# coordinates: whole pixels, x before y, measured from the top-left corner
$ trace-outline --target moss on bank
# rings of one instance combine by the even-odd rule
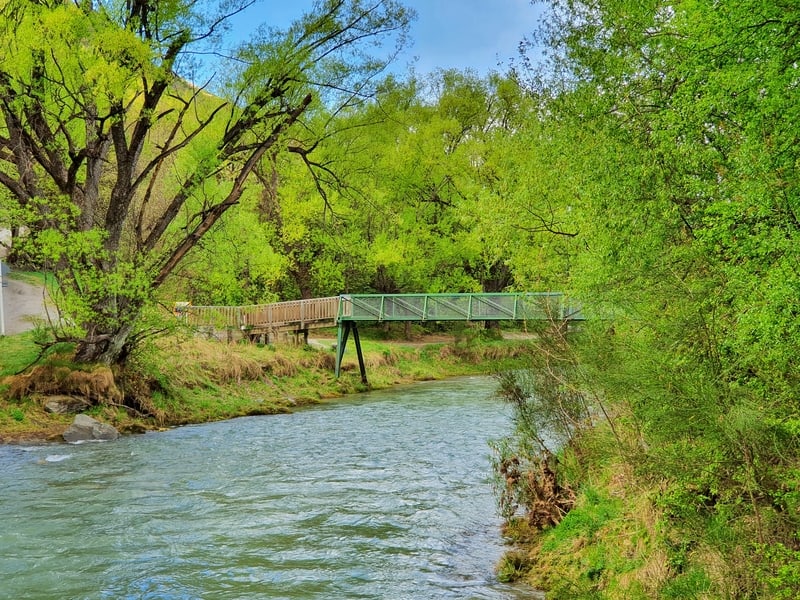
[[[88,397],[92,405],[85,412],[126,432],[131,432],[259,414],[272,414],[350,394],[404,383],[473,374],[484,374],[524,366],[531,349],[524,341],[483,339],[480,335],[428,338],[413,342],[362,339],[369,386],[362,385],[354,350],[348,347],[338,380],[334,375],[335,355],[332,338],[321,339],[312,346],[229,344],[189,337],[167,337],[152,343],[133,357],[125,371],[113,373],[116,389],[93,389],[90,381],[103,379],[96,374],[101,368],[71,366],[63,348],[46,356],[21,379],[18,372],[35,362],[39,351],[31,334],[0,338],[0,443],[38,439],[58,439],[73,417],[48,413],[43,407],[53,394]]]

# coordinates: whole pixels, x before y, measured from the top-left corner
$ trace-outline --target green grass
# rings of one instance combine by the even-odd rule
[[[621,510],[621,504],[619,500],[603,494],[592,487],[586,487],[579,496],[579,501],[573,509],[565,515],[559,525],[548,532],[542,545],[542,550],[550,552],[566,545],[572,544],[576,538],[582,538],[591,543],[596,537],[599,531],[612,520],[619,517]]]
[[[56,282],[52,275],[48,273],[20,271],[13,271],[7,275],[8,278],[20,281],[34,285],[41,285],[53,286]]]
[[[589,473],[583,473],[583,484],[578,488],[575,505],[556,526],[541,531],[527,530],[523,526],[513,532],[518,554],[522,548],[529,556],[521,577],[536,588],[546,590],[548,599],[574,599],[643,600],[655,597],[669,574],[668,558],[664,552],[660,532],[662,525],[660,513],[653,507],[651,499],[652,490],[635,487],[632,470],[623,461],[594,464]]]
[[[705,598],[707,593],[712,592],[712,583],[703,569],[693,566],[690,570],[675,577],[666,584],[661,591],[660,597],[666,600],[683,600]]]
[[[226,419],[247,415],[285,412],[297,406],[322,402],[345,395],[417,381],[475,374],[487,374],[510,368],[521,368],[527,361],[532,350],[519,341],[485,341],[478,336],[455,343],[394,342],[362,336],[362,347],[369,383],[365,385],[361,380],[354,344],[350,340],[343,360],[341,377],[334,376],[335,352],[329,347],[335,342],[328,337],[321,341],[325,348],[285,345],[229,344],[176,336],[162,338],[141,349],[131,358],[126,396],[135,391],[140,402],[136,410],[125,410],[111,404],[92,409],[93,415],[123,430],[137,430]],[[38,399],[12,401],[3,398],[7,383],[0,388],[0,439],[24,434],[35,437],[63,426],[68,418],[45,414]],[[38,349],[32,333],[0,338],[0,374],[5,377],[16,373],[37,359]],[[40,361],[69,367],[68,352],[60,351]]]
[[[0,337],[0,379],[9,375],[15,374],[33,362],[39,356],[39,348],[34,342],[34,336],[32,332],[28,332],[18,335]]]

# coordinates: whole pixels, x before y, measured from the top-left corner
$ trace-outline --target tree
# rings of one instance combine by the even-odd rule
[[[582,356],[592,385],[602,386],[603,394],[629,422],[640,471],[668,482],[661,499],[662,507],[693,536],[705,518],[725,523],[727,540],[717,531],[722,553],[763,552],[763,545],[743,550],[732,539],[795,545],[798,517],[785,509],[785,490],[796,487],[798,408],[798,321],[796,311],[799,290],[797,242],[800,238],[798,168],[797,84],[800,12],[795,4],[783,2],[688,2],[613,0],[589,1],[551,0],[552,14],[542,34],[552,53],[546,71],[534,73],[528,85],[545,99],[548,120],[573,139],[575,150],[568,160],[574,187],[577,241],[570,271],[573,288],[594,313],[614,317],[587,323],[594,336]],[[757,596],[765,588],[740,592]],[[764,584],[754,576],[747,585]],[[784,572],[797,572],[796,562]]]
[[[514,282],[505,262],[510,258],[509,245],[504,244],[492,219],[503,200],[497,182],[506,178],[496,167],[522,112],[518,86],[499,76],[480,78],[470,73],[440,71],[423,80],[413,77],[405,81],[390,78],[383,82],[375,99],[359,109],[336,115],[334,128],[338,133],[320,143],[320,156],[346,177],[331,183],[336,195],[328,225],[337,240],[363,267],[345,277],[345,289],[364,289],[365,277],[369,288],[379,292],[503,291]],[[289,218],[304,212],[296,209]]]
[[[14,225],[26,225],[31,232],[18,249],[38,264],[54,270],[68,326],[59,335],[77,340],[77,361],[123,362],[137,339],[137,317],[179,263],[245,194],[255,170],[268,154],[293,149],[298,155],[310,151],[313,141],[302,135],[288,136],[316,106],[346,106],[370,95],[372,77],[386,65],[397,46],[392,46],[384,58],[370,53],[388,42],[402,44],[412,14],[394,0],[318,0],[310,12],[285,31],[264,28],[252,39],[229,51],[220,50],[219,34],[231,16],[251,6],[252,0],[201,2],[185,0],[116,1],[88,0],[9,0],[0,13],[0,65],[0,182],[9,192]]]

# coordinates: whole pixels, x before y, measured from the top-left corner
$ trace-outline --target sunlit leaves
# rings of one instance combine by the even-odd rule
[[[371,78],[386,62],[374,52],[385,39],[403,40],[410,15],[396,2],[361,3],[357,0],[316,3],[312,12],[289,29],[245,42],[240,52],[209,53],[228,17],[253,4],[248,0],[149,0],[72,2],[11,0],[0,7],[0,160],[0,182],[17,203],[7,214],[27,222],[29,257],[50,261],[64,292],[76,295],[72,317],[88,334],[79,347],[77,359],[113,361],[124,354],[133,319],[155,291],[233,206],[247,199],[249,179],[268,151],[274,156],[292,146],[300,152],[313,145],[324,128],[301,133],[297,124],[315,100],[325,99],[331,111],[369,93]],[[267,252],[252,260],[225,266],[221,271],[259,283],[260,289],[245,295],[260,297],[269,296],[280,268]],[[205,64],[201,81],[186,80],[199,55],[216,65]],[[83,248],[83,243],[96,232],[103,239],[92,259]],[[130,293],[119,290],[112,279],[122,272],[131,283]],[[48,203],[59,205],[65,201],[70,218],[54,217]],[[205,89],[219,89],[227,82],[228,98],[212,97]],[[64,251],[57,256],[53,235],[62,236]]]
[[[13,65],[14,71],[22,74],[46,70],[53,79],[47,82],[54,87],[41,90],[57,98],[66,94],[73,97],[73,101],[90,87],[95,98],[108,100],[128,98],[138,81],[137,74],[143,70],[152,71],[153,55],[149,47],[132,32],[120,29],[99,13],[86,14],[71,3],[64,3],[54,9],[39,11],[16,23],[17,33],[13,42],[13,50],[8,51],[7,69]]]
[[[228,214],[209,237],[207,243],[195,248],[177,275],[183,281],[183,290],[190,292],[192,303],[212,305],[240,305],[266,303],[277,300],[274,290],[286,267],[286,260],[274,252],[270,244],[269,227],[259,222],[243,210]]]
[[[548,122],[564,139],[563,176],[548,175],[555,190],[572,188],[579,234],[570,266],[571,282],[585,303],[614,318],[589,321],[583,362],[591,372],[590,379],[634,426],[630,431],[641,439],[636,464],[653,477],[667,481],[661,500],[668,514],[692,536],[703,519],[724,518],[729,527],[755,538],[793,539],[798,517],[773,511],[769,498],[782,495],[783,468],[797,463],[797,444],[776,424],[796,421],[800,374],[795,364],[800,350],[797,307],[800,294],[798,155],[798,9],[790,3],[689,1],[683,2],[608,0],[593,2],[553,0],[554,17],[544,32],[553,54],[549,69],[530,82],[547,100]],[[721,554],[735,556],[734,545],[713,540]],[[742,594],[760,594],[756,580]]]

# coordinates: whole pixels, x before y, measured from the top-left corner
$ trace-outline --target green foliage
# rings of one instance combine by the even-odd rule
[[[387,65],[381,42],[402,44],[412,13],[392,0],[368,7],[357,1],[318,3],[286,31],[263,28],[230,53],[209,52],[229,18],[253,4],[245,0],[204,4],[186,1],[110,3],[39,3],[11,0],[0,7],[0,114],[0,159],[1,214],[11,222],[16,259],[53,273],[58,283],[59,337],[78,340],[77,360],[123,363],[139,337],[139,319],[183,259],[206,238],[231,208],[248,199],[247,186],[266,156],[276,157],[291,150],[305,157],[324,135],[324,127],[302,131],[297,125],[304,112],[344,109],[355,96],[369,96],[372,77]],[[219,267],[219,280],[201,281],[201,292],[209,296],[209,288],[222,287],[224,300],[269,297],[283,265],[268,249],[242,260],[234,251],[223,255],[234,259]],[[203,67],[217,73],[209,79],[193,70],[193,55],[217,56],[221,64]],[[203,81],[221,95],[216,97],[186,81]],[[322,277],[329,288],[336,284],[328,268]],[[264,240],[265,231],[255,225],[248,229]],[[245,232],[231,240],[241,243]],[[218,241],[226,232],[217,227]]]
[[[550,47],[549,61],[537,72],[520,72],[540,109],[520,130],[545,164],[527,174],[510,159],[505,170],[552,203],[549,213],[520,191],[504,206],[526,214],[568,239],[547,249],[560,254],[569,285],[593,319],[585,325],[575,348],[579,388],[601,403],[591,414],[610,424],[617,443],[596,459],[631,461],[642,484],[660,486],[654,498],[672,538],[690,543],[671,546],[671,579],[654,592],[659,597],[756,597],[769,587],[767,571],[742,559],[755,540],[789,548],[796,543],[795,485],[800,448],[796,434],[798,385],[797,252],[799,194],[796,92],[797,8],[754,1],[736,3],[605,0],[598,2],[551,0],[539,39]],[[784,555],[786,584],[792,580],[792,557]],[[703,552],[721,562],[713,568],[702,564]],[[602,432],[591,431],[582,438],[584,449]],[[520,253],[519,257],[536,268],[538,262]],[[593,472],[587,461],[577,476]],[[530,444],[538,444],[535,433],[526,434]]]
[[[709,597],[707,596],[712,590],[712,584],[705,572],[700,568],[695,567],[679,575],[672,580],[665,586],[661,592],[663,598],[672,600],[689,599],[699,599]]]
[[[788,548],[782,544],[758,547],[760,554],[764,555],[766,566],[762,575],[767,584],[770,595],[777,600],[788,600],[795,597],[800,586],[800,552]]]
[[[270,303],[278,300],[274,291],[286,267],[286,259],[275,253],[271,246],[268,228],[243,210],[225,216],[208,237],[208,243],[194,249],[176,275],[175,282],[176,288],[170,291],[177,297],[186,298],[196,305],[240,305]]]
[[[513,228],[498,230],[495,217],[505,204],[486,192],[502,174],[489,159],[513,138],[511,128],[521,122],[522,90],[511,81],[496,77],[487,79],[445,70],[424,81],[413,79],[403,82],[391,77],[383,82],[376,101],[329,118],[334,133],[320,144],[308,173],[302,173],[280,161],[275,164],[277,179],[275,194],[266,198],[273,214],[279,204],[280,217],[273,247],[290,258],[289,273],[298,288],[328,290],[340,285],[339,290],[394,292],[502,291],[514,283],[506,262],[519,246],[503,239]],[[313,201],[318,191],[324,193],[330,207],[323,208]],[[341,178],[331,176],[334,169]]]

